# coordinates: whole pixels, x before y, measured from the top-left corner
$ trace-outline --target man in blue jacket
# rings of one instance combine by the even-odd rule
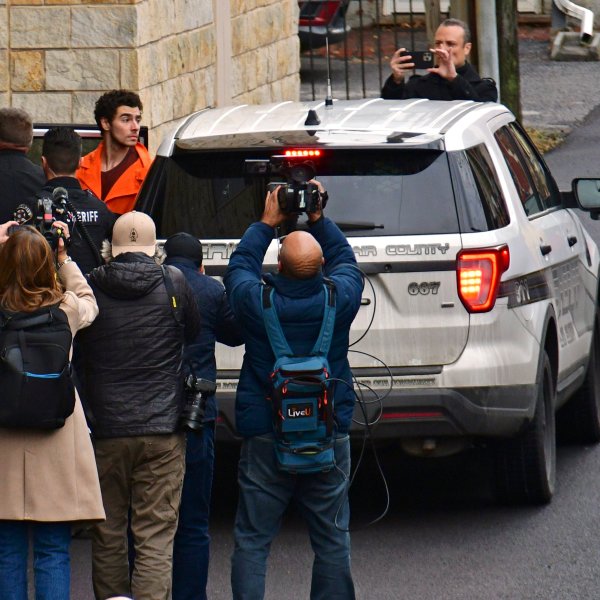
[[[205,600],[209,563],[209,514],[214,462],[214,440],[217,411],[215,396],[207,398],[203,431],[199,433],[195,431],[187,432],[186,465],[177,531],[175,536],[173,556],[173,600]],[[183,273],[195,296],[200,318],[200,330],[194,341],[186,346],[184,360],[191,365],[196,376],[211,381],[216,381],[215,341],[234,347],[243,343],[238,326],[231,310],[223,284],[204,274],[202,244],[197,238],[187,233],[181,232],[168,237],[164,246],[166,264],[176,267]]]
[[[309,354],[321,328],[325,298],[323,283],[325,275],[334,283],[336,292],[336,316],[332,342],[328,357],[332,378],[338,380],[334,394],[336,437],[334,448],[336,467],[328,472],[296,475],[278,470],[275,456],[271,402],[267,398],[270,388],[270,375],[275,359],[267,335],[262,314],[262,263],[277,226],[291,216],[279,210],[277,189],[267,194],[262,220],[249,227],[231,258],[224,282],[235,314],[242,327],[246,348],[236,398],[236,428],[243,437],[238,480],[240,492],[234,532],[235,547],[232,559],[232,587],[234,599],[261,599],[264,595],[267,558],[271,543],[279,528],[282,514],[293,499],[307,522],[314,554],[311,587],[311,599],[351,599],[355,597],[350,568],[349,505],[347,494],[350,460],[349,431],[354,404],[351,374],[347,357],[350,327],[360,306],[363,283],[352,249],[338,227],[323,215],[321,210],[308,214],[309,231],[294,231],[285,238],[280,251],[277,274],[264,274],[264,280],[275,289],[274,304],[287,342],[296,354]]]

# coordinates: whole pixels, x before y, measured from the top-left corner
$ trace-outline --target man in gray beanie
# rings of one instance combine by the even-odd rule
[[[175,541],[173,557],[173,600],[205,600],[209,561],[209,513],[214,461],[214,438],[217,413],[216,400],[214,395],[207,399],[203,432],[190,431],[187,435],[186,466],[178,526]],[[165,264],[176,267],[181,270],[194,293],[200,316],[200,330],[194,341],[186,346],[185,357],[197,377],[216,381],[215,341],[231,346],[236,346],[243,343],[238,326],[231,310],[223,285],[205,274],[202,263],[203,251],[201,242],[190,234],[182,232],[171,236],[165,241],[164,250],[166,255]]]

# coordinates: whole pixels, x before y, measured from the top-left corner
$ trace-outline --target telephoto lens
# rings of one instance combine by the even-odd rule
[[[185,390],[186,402],[180,420],[180,425],[185,429],[198,433],[202,433],[204,426],[204,422],[206,401],[209,396],[215,393],[216,389],[216,383],[205,379],[198,378],[193,374],[189,374],[185,380]]]

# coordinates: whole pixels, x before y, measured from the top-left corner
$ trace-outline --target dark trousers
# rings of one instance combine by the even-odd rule
[[[207,600],[206,592],[209,564],[209,516],[214,464],[214,423],[206,423],[202,435],[192,432],[187,433],[186,454],[186,466],[177,532],[175,537],[173,557],[173,581],[172,600]]]

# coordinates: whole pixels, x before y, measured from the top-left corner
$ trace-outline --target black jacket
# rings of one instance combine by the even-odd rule
[[[487,78],[482,79],[472,65],[466,63],[462,66],[457,68],[457,76],[451,83],[437,74],[429,73],[423,76],[414,74],[407,82],[396,83],[391,75],[386,81],[381,92],[381,97],[385,99],[399,99],[422,98],[432,100],[460,100],[487,101],[496,102],[498,98],[496,84],[493,79]]]
[[[80,332],[85,376],[85,400],[93,435],[99,438],[161,434],[176,432],[183,400],[182,391],[183,385],[182,362],[184,342],[191,342],[198,333],[199,317],[193,294],[182,273],[173,267],[166,267],[171,277],[180,309],[182,325],[178,324],[168,297],[161,270],[152,257],[139,253],[123,253],[106,265],[94,269],[88,276],[99,306],[99,315],[91,326]]]
[[[67,222],[69,226],[71,235],[71,244],[69,248],[69,254],[78,265],[83,273],[87,274],[94,268],[102,264],[99,253],[104,239],[111,240],[113,224],[118,216],[110,211],[105,204],[91,192],[82,190],[78,180],[73,177],[59,177],[48,180],[39,197],[51,196],[55,188],[62,187],[66,189],[70,203],[79,215],[80,221],[75,217],[70,207]],[[86,236],[85,230],[93,243],[93,248]]]
[[[0,150],[0,223],[4,223],[14,218],[14,210],[20,204],[25,203],[34,211],[36,203],[36,194],[46,182],[42,168],[32,163],[24,152],[13,150]]]
[[[237,346],[242,344],[241,329],[237,323],[232,311],[223,285],[211,277],[199,272],[193,261],[180,257],[174,257],[165,259],[165,263],[180,269],[194,293],[200,316],[200,331],[192,343],[186,346],[185,353],[185,359],[193,364],[194,371],[197,376],[212,381],[216,380],[217,371],[215,357],[215,341],[231,346]],[[214,395],[207,400],[205,415],[205,421],[215,420],[217,416],[216,402]]]

